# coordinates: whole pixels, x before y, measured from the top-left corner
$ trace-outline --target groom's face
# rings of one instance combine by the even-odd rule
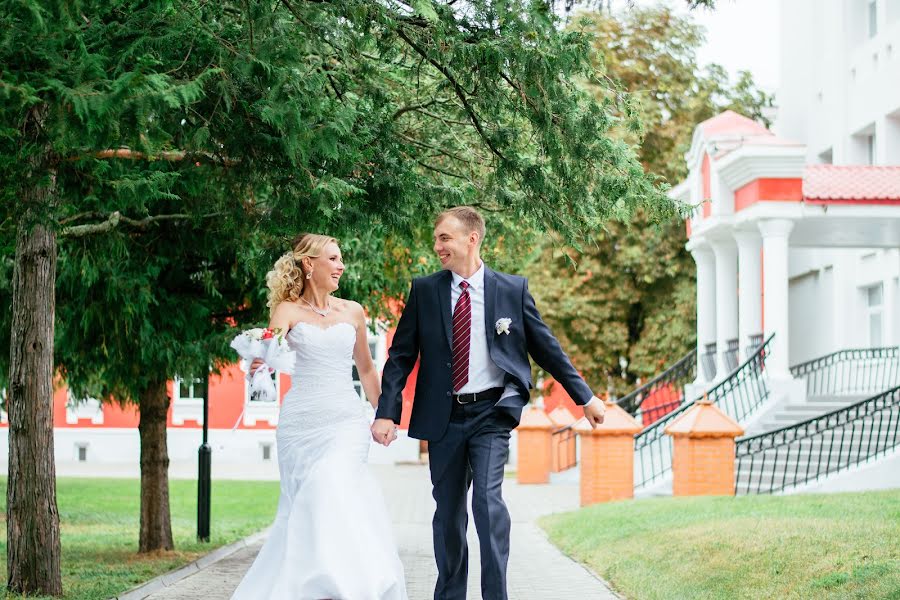
[[[434,234],[434,248],[443,269],[454,271],[460,270],[477,255],[477,233],[467,231],[463,223],[455,217],[447,216],[435,225]]]

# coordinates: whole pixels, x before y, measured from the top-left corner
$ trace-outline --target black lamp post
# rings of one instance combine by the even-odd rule
[[[211,447],[208,442],[209,382],[208,371],[205,377],[205,393],[203,399],[203,410],[202,443],[198,451],[198,502],[197,525],[197,536],[199,541],[208,543],[210,536],[211,481]]]

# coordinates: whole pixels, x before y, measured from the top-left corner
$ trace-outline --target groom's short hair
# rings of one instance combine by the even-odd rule
[[[450,216],[454,217],[460,221],[468,232],[474,231],[479,235],[479,244],[483,241],[486,232],[484,219],[481,215],[475,208],[467,206],[458,206],[442,211],[435,220],[435,226],[441,223],[446,217]]]

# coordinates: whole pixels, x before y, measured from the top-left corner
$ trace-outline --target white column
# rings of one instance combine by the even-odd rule
[[[883,341],[882,346],[891,346],[900,344],[900,340],[895,338],[897,312],[896,305],[894,277],[889,276],[884,279],[883,284]],[[885,258],[891,255],[886,252]]]
[[[705,344],[716,341],[716,284],[715,261],[713,253],[708,246],[697,244],[690,250],[696,263],[697,297],[697,353],[698,363],[696,384],[701,385],[707,381],[702,365],[702,357],[705,352]]]
[[[738,292],[737,269],[737,250],[733,240],[730,238],[711,240],[711,244],[715,258],[716,288],[715,298],[716,306],[716,338],[717,380],[721,379],[731,371],[724,358],[728,348],[728,341],[738,337]]]
[[[758,232],[750,230],[745,231],[735,230],[734,235],[738,250],[739,328],[739,355],[741,362],[747,358],[746,348],[750,345],[750,339],[752,335],[762,334],[762,301],[761,278],[761,258],[762,242]]]
[[[790,379],[789,360],[788,253],[789,246],[788,239],[794,225],[790,219],[767,219],[760,221],[758,225],[762,236],[763,253],[765,337],[775,334],[771,349],[771,356],[767,357],[766,367],[772,379]]]

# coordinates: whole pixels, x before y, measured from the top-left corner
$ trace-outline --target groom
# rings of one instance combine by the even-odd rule
[[[473,487],[472,509],[481,549],[481,587],[483,600],[507,600],[506,572],[509,552],[510,518],[501,493],[511,430],[516,427],[532,386],[529,355],[560,383],[577,404],[584,406],[585,415],[592,428],[603,421],[604,407],[581,378],[536,309],[525,278],[492,271],[480,259],[480,247],[486,231],[482,216],[471,207],[454,207],[439,214],[434,227],[434,248],[444,269],[440,272],[414,280],[384,367],[381,396],[371,434],[376,442],[389,445],[401,416],[401,393],[417,359],[421,359],[409,429],[410,437],[428,440],[430,468],[436,510],[433,520],[433,542],[438,571],[434,600],[453,600],[466,598],[468,560],[466,503],[468,488]]]

